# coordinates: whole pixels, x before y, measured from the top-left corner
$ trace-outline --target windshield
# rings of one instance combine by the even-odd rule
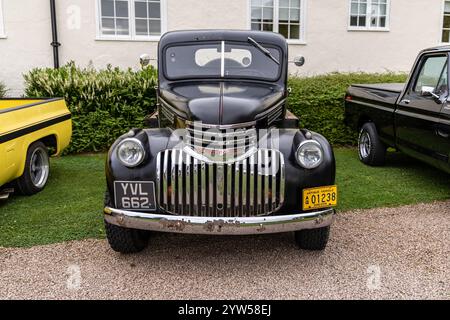
[[[165,51],[165,68],[166,76],[171,79],[206,78],[248,78],[274,81],[278,79],[282,67],[262,51],[250,43],[236,42],[223,42],[216,42],[170,46]],[[279,49],[269,46],[264,46],[276,60],[281,61],[281,54]]]

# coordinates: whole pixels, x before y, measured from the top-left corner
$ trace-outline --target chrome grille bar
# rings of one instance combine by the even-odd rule
[[[260,149],[248,158],[238,162],[226,164],[212,163],[207,163],[197,159],[180,149],[161,151],[157,156],[156,170],[158,202],[161,209],[175,215],[222,217],[247,217],[267,215],[277,210],[283,205],[285,185],[284,157],[278,150]]]

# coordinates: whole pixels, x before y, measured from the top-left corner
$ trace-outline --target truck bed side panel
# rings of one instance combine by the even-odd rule
[[[367,86],[354,85],[348,89],[345,105],[346,122],[358,131],[365,122],[373,122],[376,126],[381,139],[387,144],[391,146],[395,146],[394,113],[396,107],[396,103],[400,94],[400,91],[383,89]]]
[[[0,100],[0,166],[2,169],[0,172],[0,186],[13,180],[21,176],[24,170],[26,154],[30,144],[43,138],[53,136],[56,138],[57,147],[56,154],[57,154],[67,147],[70,141],[72,130],[71,115],[63,99],[40,100],[34,101],[21,99],[17,100],[7,99],[9,100]]]

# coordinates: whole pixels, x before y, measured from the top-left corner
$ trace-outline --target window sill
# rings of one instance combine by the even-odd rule
[[[306,41],[302,40],[299,40],[287,39],[287,43],[290,45],[305,45],[307,44]]]
[[[388,28],[366,28],[352,27],[348,27],[347,31],[352,32],[358,31],[367,32],[390,32],[390,29]]]
[[[8,38],[6,34],[0,34],[0,39],[7,39]]]
[[[159,42],[159,41],[161,37],[160,36],[156,37],[144,38],[140,38],[120,37],[112,37],[98,36],[94,39],[97,41],[110,41],[129,42]]]

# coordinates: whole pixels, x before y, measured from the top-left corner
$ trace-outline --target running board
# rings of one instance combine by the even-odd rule
[[[9,195],[13,193],[14,191],[14,189],[10,188],[8,189],[6,189],[0,190],[0,200],[5,200],[9,198]]]

